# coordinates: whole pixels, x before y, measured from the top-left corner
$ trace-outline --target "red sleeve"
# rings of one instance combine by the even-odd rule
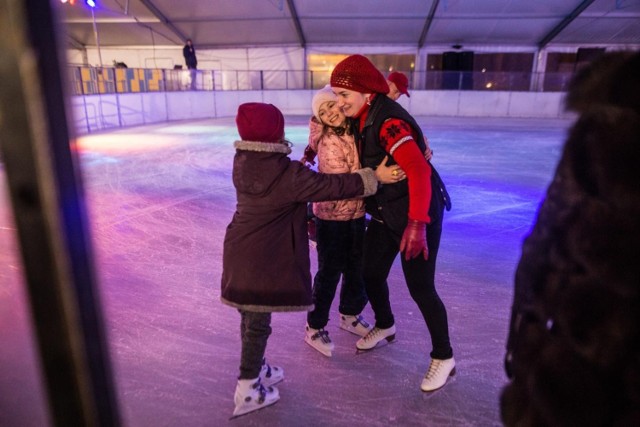
[[[430,183],[431,169],[415,140],[418,136],[413,133],[409,124],[399,119],[390,119],[383,124],[380,131],[380,141],[385,151],[391,154],[398,165],[403,169],[407,176],[409,191],[409,219],[430,223],[430,218],[428,214],[431,197],[431,187]]]

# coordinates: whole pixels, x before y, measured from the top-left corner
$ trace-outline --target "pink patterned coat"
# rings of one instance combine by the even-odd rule
[[[352,173],[360,168],[359,156],[355,144],[353,135],[338,135],[330,128],[323,132],[323,125],[312,119],[309,125],[310,129],[309,146],[317,153],[318,167],[319,172],[327,174]],[[363,198],[353,198],[353,199],[319,202],[313,203],[313,213],[322,220],[346,221],[363,217],[365,213]]]

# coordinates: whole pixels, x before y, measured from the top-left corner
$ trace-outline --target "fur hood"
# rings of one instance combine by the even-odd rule
[[[256,196],[263,196],[267,194],[276,182],[281,180],[284,172],[290,164],[290,160],[287,154],[291,153],[291,148],[287,145],[280,143],[271,143],[255,141],[249,141],[241,140],[234,143],[236,149],[235,164],[233,171],[233,181],[235,186],[239,191]]]
[[[572,83],[566,104],[580,114],[568,137],[553,180],[548,189],[531,234],[526,238],[516,273],[514,298],[505,367],[511,380],[501,394],[502,419],[505,425],[548,425],[613,426],[640,425],[639,397],[640,393],[640,360],[637,349],[640,345],[640,266],[637,257],[640,252],[640,117],[640,54],[625,54],[606,55],[586,69]]]
[[[238,150],[259,152],[281,153],[286,155],[290,154],[292,150],[291,150],[290,146],[282,143],[272,143],[256,141],[249,141],[239,140],[234,142],[234,147]]]

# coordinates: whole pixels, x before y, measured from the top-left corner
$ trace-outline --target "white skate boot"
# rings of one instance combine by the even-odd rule
[[[280,398],[278,389],[273,386],[266,387],[261,384],[260,378],[249,380],[238,380],[234,397],[235,408],[233,412],[233,417],[237,417],[269,406],[277,402]]]
[[[395,325],[393,325],[389,328],[383,329],[382,328],[374,327],[369,333],[359,340],[357,341],[356,345],[357,349],[362,351],[371,350],[376,347],[378,343],[386,339],[388,342],[392,342],[395,338],[396,330]]]
[[[313,329],[307,325],[304,338],[305,342],[318,351],[327,357],[331,357],[334,349],[334,345],[329,337],[328,332],[323,329]]]
[[[263,359],[263,363],[260,374],[260,381],[264,387],[268,387],[276,384],[280,382],[284,379],[284,372],[282,368],[277,366],[272,366],[266,363],[266,359]]]
[[[359,336],[362,337],[366,336],[373,327],[364,319],[362,315],[348,315],[340,314],[340,328],[344,330]]]
[[[428,370],[421,384],[421,390],[427,392],[434,391],[444,386],[449,376],[455,375],[456,371],[454,358],[442,360],[440,359],[432,359]]]

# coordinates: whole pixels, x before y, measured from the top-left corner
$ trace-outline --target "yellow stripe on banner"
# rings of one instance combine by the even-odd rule
[[[82,92],[85,94],[96,94],[96,74],[94,69],[87,67],[83,67],[80,71],[81,78],[84,91]]]
[[[148,70],[151,72],[147,73],[150,75],[148,79],[148,90],[151,91],[159,91],[159,75],[158,70]]]
[[[135,74],[137,73],[134,73],[134,77],[133,79],[129,81],[130,87],[131,92],[140,92],[140,85],[139,80],[135,78]]]
[[[91,74],[90,69],[86,68],[82,68],[81,71],[81,77],[82,81],[86,82],[91,81]]]
[[[125,93],[128,92],[127,87],[126,69],[115,69],[117,92],[121,93]]]
[[[163,82],[163,72],[160,70],[154,70],[155,77],[157,84],[157,89],[159,92],[162,88]]]

